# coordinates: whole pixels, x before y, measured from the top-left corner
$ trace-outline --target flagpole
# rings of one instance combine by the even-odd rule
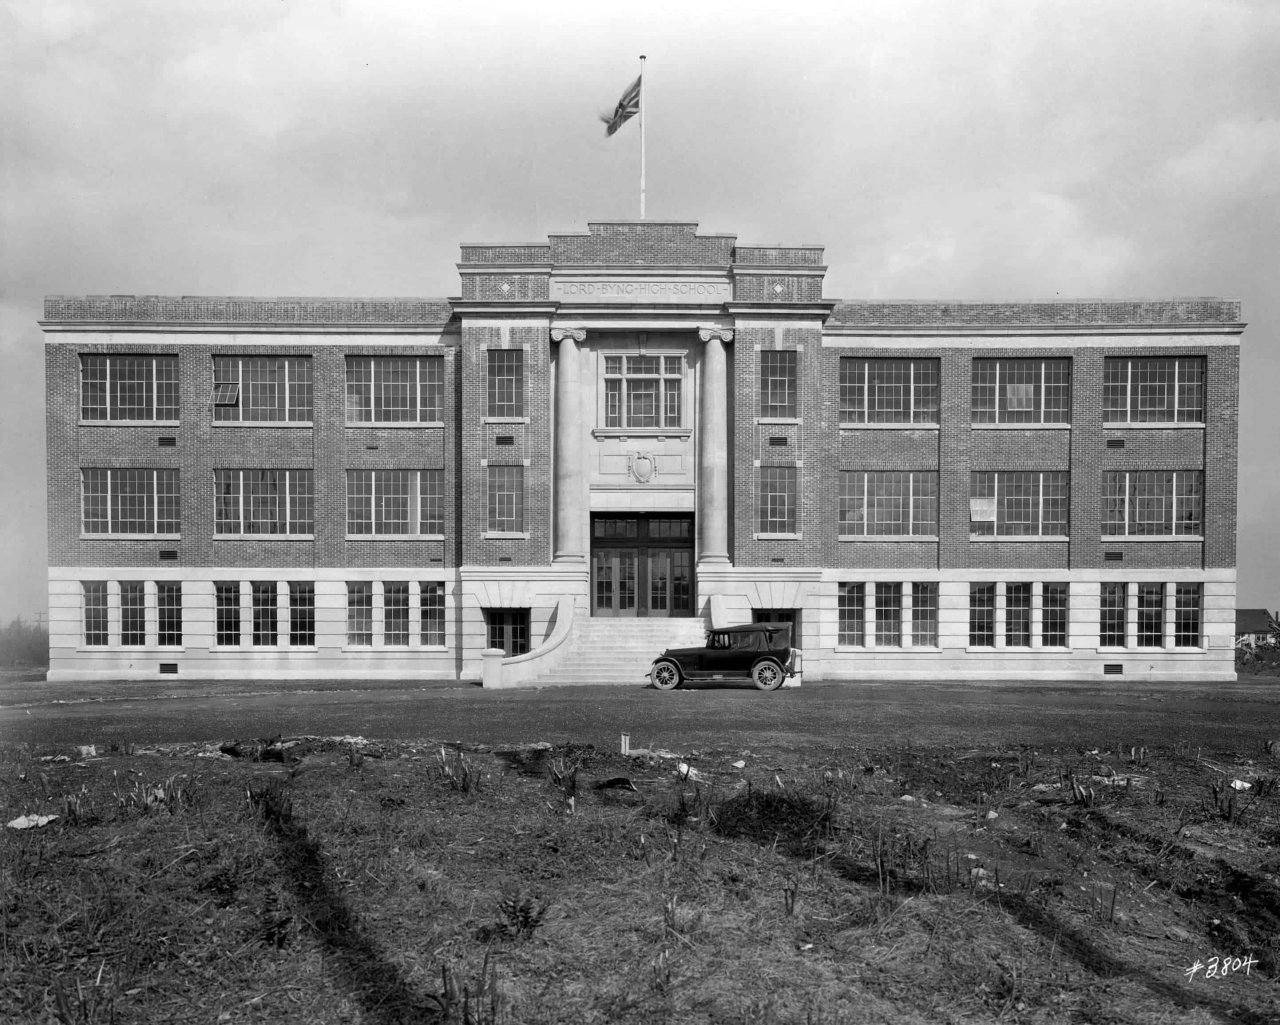
[[[639,107],[640,135],[640,219],[645,220],[645,131],[644,126],[645,116],[644,111],[646,105],[643,84],[644,64],[646,59],[645,55],[640,55],[640,86]]]

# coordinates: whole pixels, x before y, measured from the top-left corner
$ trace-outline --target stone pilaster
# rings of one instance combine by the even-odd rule
[[[699,563],[725,563],[729,562],[728,543],[728,463],[729,459],[726,344],[733,341],[733,330],[715,328],[699,329],[699,337],[704,342],[699,419],[700,451],[698,495]]]
[[[583,437],[583,420],[578,343],[585,341],[585,330],[556,328],[551,331],[551,339],[558,343],[556,390],[555,461],[555,517],[553,562],[586,562],[585,534],[586,512],[582,445]]]

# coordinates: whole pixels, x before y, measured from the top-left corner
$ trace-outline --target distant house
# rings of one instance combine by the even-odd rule
[[[1253,648],[1262,645],[1280,643],[1280,614],[1274,617],[1265,609],[1241,609],[1236,611],[1236,647]]]

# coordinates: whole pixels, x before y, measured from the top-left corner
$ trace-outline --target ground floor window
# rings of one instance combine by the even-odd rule
[[[252,645],[257,646],[275,646],[277,642],[277,584],[273,581],[268,582],[253,582],[251,586],[252,606]]]
[[[1174,647],[1199,647],[1201,643],[1202,595],[1202,584],[1177,584],[1175,590]]]
[[[1006,609],[1005,614],[1005,642],[1007,647],[1030,647],[1032,636],[1032,583],[1006,583],[1005,588]]]
[[[491,649],[501,649],[508,657],[529,652],[530,614],[528,609],[486,609],[485,614],[487,629],[487,646]]]
[[[996,583],[970,583],[969,626],[969,645],[975,647],[993,647],[995,643]]]
[[[371,646],[373,642],[373,586],[371,582],[348,582],[347,587],[347,643],[352,646]]]
[[[310,582],[295,581],[289,583],[290,644],[294,646],[314,646],[316,642],[315,631],[315,584]]]
[[[1164,643],[1164,619],[1165,587],[1164,583],[1142,583],[1137,585],[1137,647],[1162,647]]]
[[[240,588],[238,582],[217,582],[215,586],[215,609],[216,644],[220,646],[237,646],[240,642]]]
[[[146,641],[145,604],[145,584],[141,581],[120,581],[121,609],[121,638],[120,642],[122,646],[144,646]]]
[[[912,643],[914,647],[936,647],[938,643],[938,584],[934,582],[912,583]]]
[[[388,646],[407,646],[409,642],[409,586],[408,582],[383,582],[384,606],[384,643]]]
[[[1069,583],[1043,583],[1042,620],[1042,642],[1045,647],[1067,647],[1069,613]]]
[[[171,582],[163,581],[157,583],[157,620],[158,634],[157,641],[160,646],[181,646],[183,642],[182,582]]]
[[[444,584],[437,582],[424,582],[420,584],[421,606],[421,643],[425,646],[445,646]]]
[[[934,582],[915,583],[881,582],[872,583],[840,583],[837,602],[838,618],[838,645],[852,647],[936,647],[938,643],[938,585]]]
[[[1105,582],[1101,585],[1100,604],[1100,645],[1104,647],[1115,647],[1122,648],[1127,646],[1127,625],[1128,587],[1126,583]]]
[[[105,646],[109,644],[108,586],[106,581],[92,581],[82,583],[84,606],[84,642],[86,646]]]

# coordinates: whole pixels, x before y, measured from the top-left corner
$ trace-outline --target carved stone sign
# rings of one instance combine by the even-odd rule
[[[552,278],[550,285],[550,300],[571,303],[610,303],[719,304],[733,299],[732,283],[726,280],[681,278],[667,279],[641,277],[621,279],[569,278]]]

